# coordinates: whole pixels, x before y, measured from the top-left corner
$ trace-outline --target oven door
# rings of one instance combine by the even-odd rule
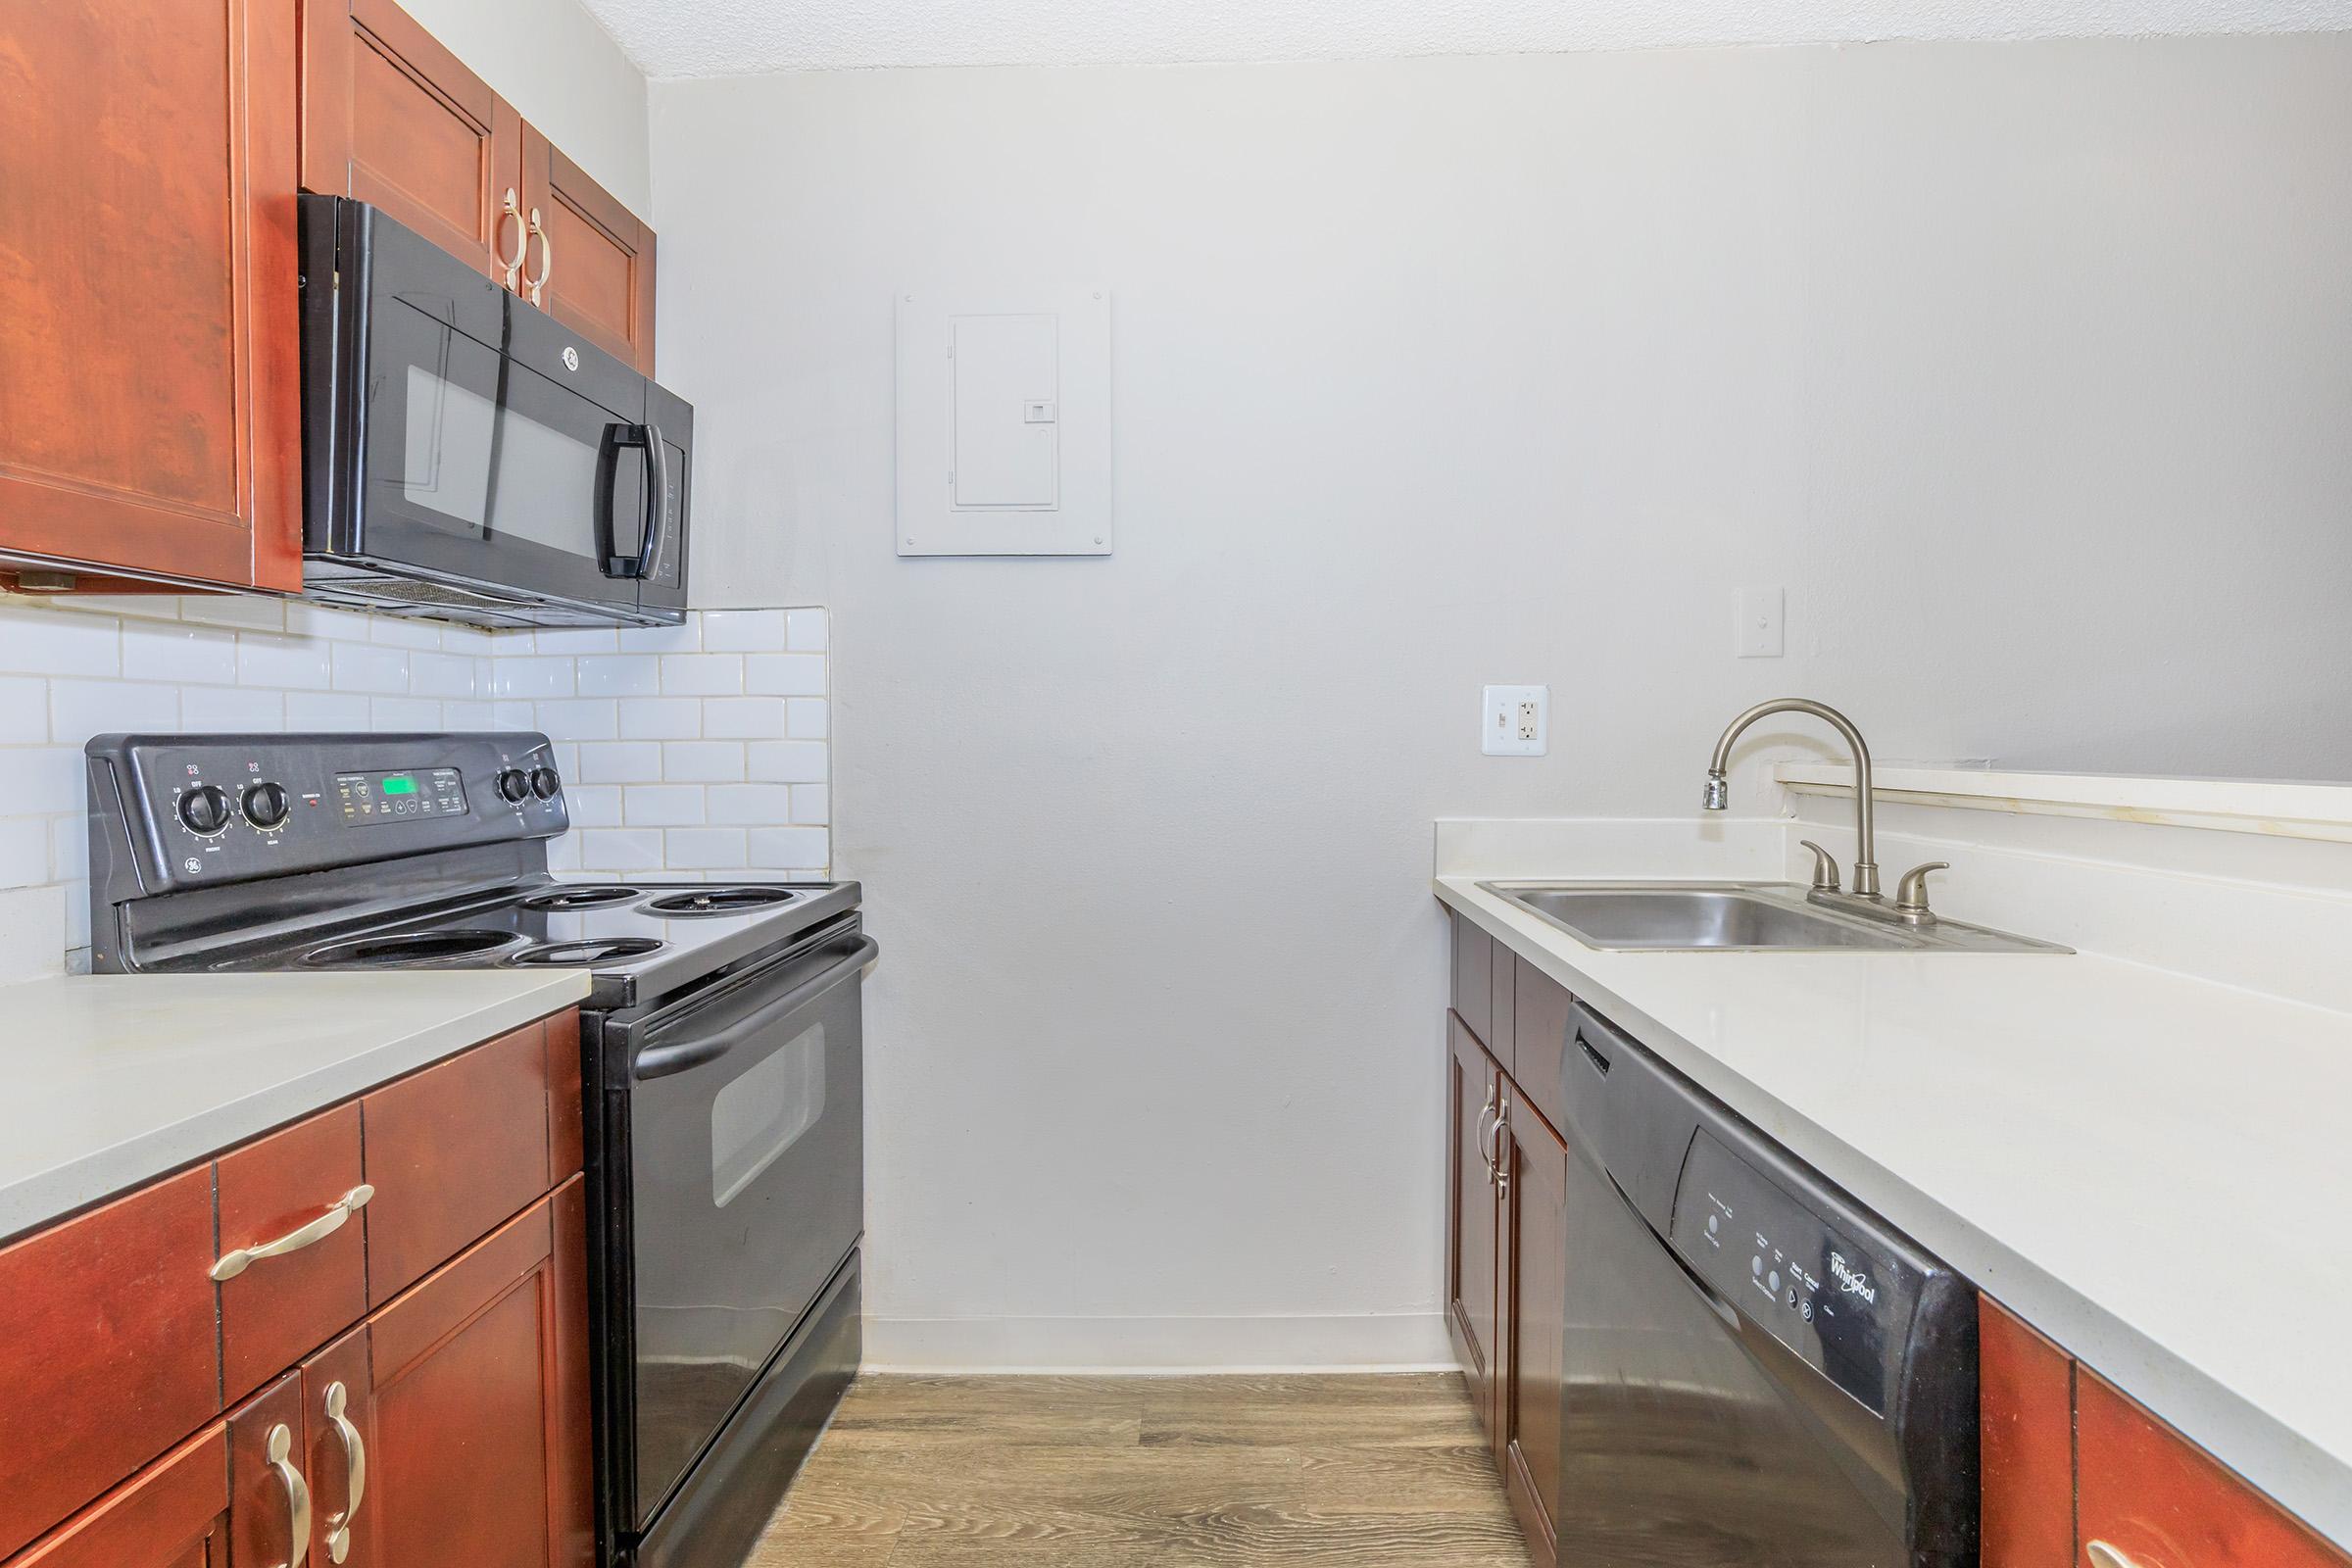
[[[613,1372],[628,1379],[633,1431],[615,1435],[633,1457],[629,1531],[643,1529],[786,1340],[855,1245],[862,1228],[862,1103],[860,974],[879,950],[854,923],[627,1025],[610,1061],[626,1064],[628,1312],[612,1301],[614,1327],[629,1336],[630,1354]]]
[[[334,447],[341,460],[324,551],[390,570],[521,600],[559,603],[638,617],[643,579],[681,560],[683,442],[661,432],[648,410],[653,383],[457,259],[363,203],[335,203],[343,270],[331,351],[310,354],[305,373],[336,366]],[[674,423],[686,406],[663,394]]]

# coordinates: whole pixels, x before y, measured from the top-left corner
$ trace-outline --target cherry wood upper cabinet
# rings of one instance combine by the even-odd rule
[[[1980,1421],[1983,1568],[2066,1568],[2074,1553],[2074,1363],[2069,1355],[1989,1298],[1980,1298]]]
[[[2091,1568],[2347,1568],[2352,1559],[2328,1544],[2220,1463],[2085,1369],[2077,1378],[2078,1489],[2077,1505],[2078,1562]]]
[[[391,0],[303,0],[301,177],[305,189],[363,199],[502,281],[512,281],[524,241],[521,122],[514,109]]]
[[[651,375],[654,362],[654,233],[527,122],[522,128],[523,205],[531,231],[522,281],[527,298],[609,352]]]
[[[22,562],[105,568],[203,583],[293,590],[301,584],[300,412],[296,206],[296,26],[291,5],[249,0],[203,6],[172,0],[64,0],[0,9],[0,550]]]

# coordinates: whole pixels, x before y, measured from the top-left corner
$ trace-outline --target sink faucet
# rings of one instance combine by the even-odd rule
[[[1875,856],[1874,809],[1871,761],[1866,743],[1856,726],[1842,714],[1825,705],[1805,699],[1784,698],[1758,704],[1734,718],[1717,743],[1708,770],[1703,801],[1705,810],[1724,811],[1729,802],[1728,777],[1729,752],[1740,734],[1759,719],[1780,712],[1799,712],[1818,717],[1837,729],[1850,748],[1854,765],[1857,850],[1852,881],[1852,897],[1874,901],[1881,899],[1880,872]]]

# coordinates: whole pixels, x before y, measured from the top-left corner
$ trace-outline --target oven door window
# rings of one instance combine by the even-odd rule
[[[380,301],[371,339],[363,537],[365,553],[473,581],[509,585],[522,593],[635,606],[636,582],[606,572],[611,552],[635,549],[644,514],[646,466],[637,451],[615,446],[614,435],[634,427],[641,411],[611,408],[478,340],[436,313],[433,300],[401,295]]]
[[[821,1021],[805,1029],[715,1094],[710,1108],[711,1200],[723,1209],[790,1150],[814,1126],[823,1111],[825,1093],[825,1030]]]

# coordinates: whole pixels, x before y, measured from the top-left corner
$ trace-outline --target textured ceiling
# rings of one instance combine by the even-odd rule
[[[2352,0],[583,0],[642,69],[655,77],[891,67],[1225,62],[1560,51],[1719,43],[1801,43],[1905,38],[1996,38],[2162,33],[2352,29]]]

